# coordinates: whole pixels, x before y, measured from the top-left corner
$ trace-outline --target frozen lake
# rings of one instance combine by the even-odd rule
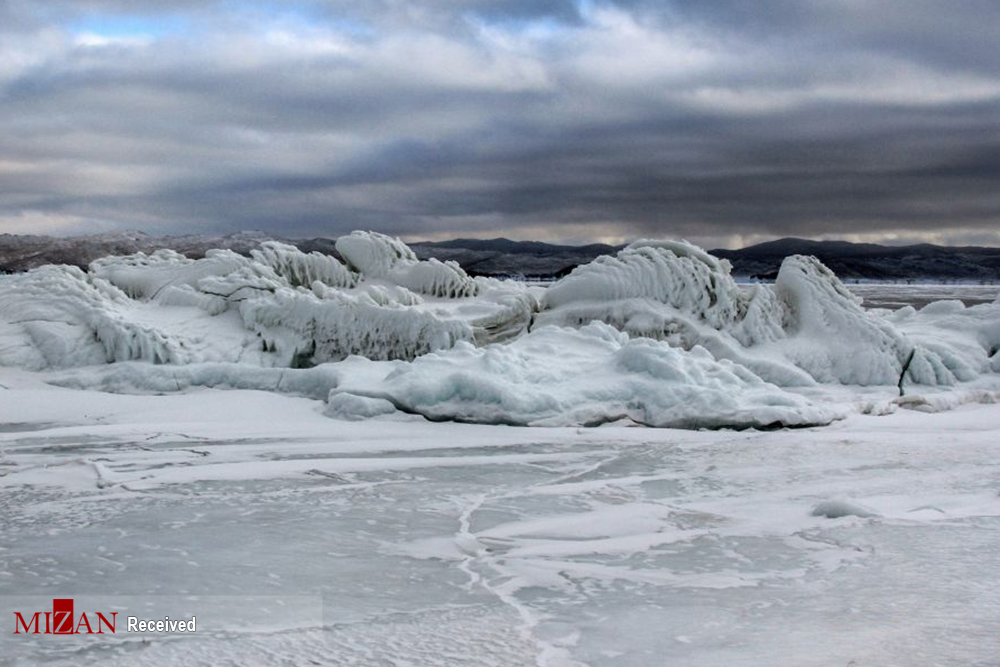
[[[74,596],[78,609],[105,609],[152,618],[198,616],[195,635],[14,636],[4,632],[0,663],[12,665],[551,665],[995,665],[1000,652],[1000,597],[995,570],[1000,547],[1000,405],[969,405],[936,415],[905,410],[883,417],[856,415],[826,428],[771,431],[688,431],[620,427],[551,429],[428,423],[422,420],[340,422],[320,415],[321,402],[260,392],[207,390],[169,396],[125,396],[50,388],[35,374],[0,370],[0,505],[0,596],[10,611],[50,608],[52,597]]]
[[[927,666],[997,667],[1000,649],[1000,305],[962,306],[995,299],[996,287],[939,285],[854,285],[875,311],[861,308],[829,270],[812,257],[787,258],[773,289],[741,289],[718,260],[687,243],[647,240],[585,266],[547,288],[470,277],[454,265],[418,260],[399,239],[358,231],[335,242],[344,261],[267,242],[247,258],[224,250],[193,261],[171,253],[104,258],[85,271],[55,266],[0,278],[0,613],[15,628],[0,635],[0,665],[368,666],[374,667]],[[28,630],[33,622],[60,628],[71,599],[76,630],[86,618],[117,617],[115,632],[52,635]],[[194,633],[129,629],[129,618],[194,623]]]
[[[999,285],[928,284],[876,283],[846,283],[847,288],[864,299],[864,306],[871,308],[883,308],[896,309],[909,305],[918,309],[933,301],[944,300],[960,300],[967,306],[971,306],[994,301],[1000,291]]]

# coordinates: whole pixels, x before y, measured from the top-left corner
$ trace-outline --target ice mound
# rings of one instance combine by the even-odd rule
[[[867,311],[827,267],[813,257],[792,256],[784,260],[775,286],[736,284],[727,263],[686,242],[641,241],[580,267],[546,290],[517,282],[471,277],[452,262],[420,261],[401,240],[372,232],[354,232],[335,243],[341,259],[267,241],[247,256],[215,249],[196,261],[171,251],[99,259],[86,270],[51,265],[22,274],[0,276],[0,364],[40,370],[116,365],[61,375],[55,381],[113,391],[181,391],[196,387],[225,387],[290,392],[327,400],[326,414],[343,419],[379,418],[396,411],[436,419],[524,425],[594,425],[622,419],[653,426],[718,427],[802,426],[828,423],[839,415],[801,398],[817,389],[791,389],[820,383],[896,387],[963,384],[1000,370],[1000,301],[967,308],[957,300],[932,303],[920,310]],[[873,402],[869,413],[933,404],[908,398],[908,403]],[[960,390],[990,390],[987,382]]]
[[[839,415],[766,382],[736,363],[715,360],[710,353],[698,346],[687,352],[651,339],[635,338],[599,322],[574,329],[550,326],[537,329],[506,344],[478,348],[465,341],[448,350],[425,355],[378,378],[354,379],[352,373],[343,372],[344,382],[331,392],[330,401],[338,406],[338,415],[347,416],[357,397],[387,401],[404,412],[421,415],[429,419],[510,425],[591,426],[623,419],[658,427],[734,427],[801,426],[829,423]],[[357,403],[361,418],[370,404]],[[336,397],[349,393],[351,400]]]
[[[788,338],[778,347],[783,355],[818,381],[865,385],[892,384],[897,382],[913,346],[891,323],[863,309],[860,298],[853,295],[826,266],[814,257],[792,256],[783,260],[775,285],[775,292],[783,307],[783,324]]]
[[[142,359],[158,363],[184,363],[188,358],[188,346],[183,338],[171,339],[153,327],[128,318],[130,301],[126,294],[106,281],[69,266],[45,266],[27,273],[4,276],[0,296],[0,364],[38,370],[54,367],[81,366],[108,363],[112,361]]]
[[[358,278],[343,264],[333,257],[316,252],[305,254],[293,246],[274,241],[260,243],[260,248],[251,250],[251,258],[261,265],[269,267],[278,275],[284,278],[291,286],[302,287],[309,287],[316,281],[331,287],[348,288],[355,286]]]
[[[202,278],[227,274],[245,265],[247,260],[234,252],[226,250],[209,250],[204,259],[192,260],[172,250],[159,250],[150,255],[140,252],[126,256],[112,256],[96,260],[89,266],[89,273],[114,285],[134,299],[153,299],[168,286],[181,287],[195,287]]]
[[[812,516],[834,519],[852,516],[862,518],[870,518],[880,516],[875,510],[856,503],[840,500],[827,500],[819,503],[815,505],[811,513]]]
[[[209,250],[203,259],[193,260],[171,250],[160,250],[150,255],[140,252],[132,255],[107,257],[91,262],[88,272],[113,284],[135,299],[156,300],[163,292],[172,293],[172,299],[179,293],[194,291],[227,299],[244,298],[249,294],[236,294],[244,288],[266,291],[273,291],[282,287],[307,287],[318,281],[333,287],[348,288],[356,284],[357,276],[335,258],[314,252],[306,254],[291,246],[268,240],[252,251],[249,258],[227,250]]]
[[[830,270],[814,257],[792,256],[784,260],[774,287],[763,285],[740,286],[730,277],[730,265],[685,242],[641,241],[624,248],[615,257],[606,256],[578,268],[546,291],[534,325],[580,326],[598,320],[630,334],[662,340],[685,350],[701,345],[716,358],[738,362],[769,382],[784,386],[805,386],[816,382],[864,385],[894,385],[902,380],[916,384],[949,385],[995,370],[1000,320],[994,303],[957,313],[954,306],[934,305],[926,313],[887,317],[865,309]]]
[[[1000,372],[1000,303],[996,302],[967,307],[961,301],[941,301],[931,303],[918,311],[911,307],[906,307],[886,316],[886,320],[912,340],[918,351],[907,370],[906,380],[916,384],[953,384],[958,381],[969,381],[985,373]]]
[[[786,338],[767,347],[806,371],[819,382],[865,385],[913,384],[950,386],[957,382],[973,380],[984,373],[995,372],[990,357],[1000,346],[1000,309],[994,303],[967,308],[959,301],[932,302],[919,312],[908,306],[894,313],[883,314],[863,309],[860,298],[852,294],[827,267],[814,257],[792,256],[783,260],[775,286],[775,292],[784,309],[783,320]]]
[[[398,239],[374,232],[356,231],[337,240],[336,249],[355,270],[369,278],[382,278],[417,293],[440,297],[455,298],[476,296],[479,285],[454,261],[441,262],[436,259],[420,261],[409,247]]]
[[[686,242],[646,240],[631,244],[613,257],[605,256],[580,267],[550,288],[544,295],[540,323],[579,323],[599,319],[632,334],[668,340],[685,347],[700,343],[703,326],[725,331],[744,346],[783,338],[781,314],[770,291],[753,286],[746,290],[740,288],[731,277],[729,264]]]
[[[374,278],[384,277],[399,265],[413,264],[419,261],[413,251],[407,245],[397,238],[376,232],[354,231],[349,235],[338,238],[335,245],[337,251],[349,265],[361,274]]]
[[[815,383],[810,375],[778,355],[758,354],[753,346],[785,338],[782,323],[784,312],[773,291],[765,285],[738,286],[731,277],[729,264],[686,242],[662,241],[640,241],[630,245],[613,257],[605,256],[577,268],[569,275],[548,289],[543,297],[536,325],[580,326],[592,321],[601,321],[629,334],[663,340],[683,349],[702,346],[719,359],[727,359],[746,366],[766,380],[785,386],[801,386]]]
[[[169,250],[98,259],[85,271],[53,267],[5,278],[0,325],[0,363],[39,370],[135,360],[175,364],[240,361],[261,366],[305,367],[357,354],[376,359],[408,359],[470,339],[485,344],[517,335],[528,328],[537,299],[522,285],[470,278],[457,264],[418,260],[400,240],[379,234],[356,232],[338,243],[350,265],[320,253],[303,253],[291,246],[268,240],[245,257],[228,250],[211,250],[201,259],[191,259]]]
[[[381,304],[368,293],[353,294],[328,288],[317,283],[312,291],[281,289],[268,298],[259,298],[246,301],[240,305],[240,312],[247,327],[259,335],[264,348],[279,355],[279,364],[292,367],[339,360],[353,354],[373,359],[411,359],[435,350],[452,347],[457,341],[473,339],[473,326],[470,322],[455,318],[443,318],[431,311],[409,308],[391,300],[388,291],[381,292]]]
[[[330,395],[324,414],[332,418],[352,421],[356,421],[389,415],[398,413],[396,407],[391,403],[384,399],[363,397],[348,393],[335,393]]]

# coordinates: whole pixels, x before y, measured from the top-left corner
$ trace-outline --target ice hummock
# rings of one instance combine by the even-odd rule
[[[332,256],[301,252],[291,246],[268,240],[246,258],[228,250],[212,250],[196,261],[169,250],[98,259],[85,272],[72,267],[50,266],[2,278],[0,337],[0,363],[37,370],[129,361],[177,364],[236,361],[259,366],[305,366],[342,359],[353,354],[379,359],[408,359],[470,339],[482,344],[516,335],[528,326],[536,299],[522,284],[470,278],[455,264],[417,260],[402,242],[379,234],[354,232],[341,247],[353,261],[349,267]]]
[[[824,383],[870,386],[898,384],[902,380],[924,385],[951,385],[994,370],[1000,312],[996,304],[984,304],[957,312],[930,303],[925,317],[892,316],[863,309],[860,299],[849,292],[835,274],[814,257],[790,256],[783,261],[775,285],[738,285],[731,277],[729,264],[687,243],[639,241],[612,256],[602,257],[577,269],[546,291],[536,323],[579,326],[598,319],[630,334],[664,340],[685,350],[701,345],[718,358],[740,363],[767,380],[784,387]]]
[[[594,322],[578,329],[545,326],[505,344],[478,348],[464,341],[451,349],[425,355],[386,374],[381,380],[354,380],[348,366],[342,384],[331,392],[330,403],[337,402],[341,414],[348,414],[345,395],[389,402],[404,412],[432,419],[525,426],[592,426],[623,420],[654,427],[737,427],[798,426],[827,424],[839,416],[835,411],[822,408],[765,381],[741,365],[717,359],[700,346],[687,351],[647,338],[634,338],[603,323]],[[371,405],[359,402],[358,410],[368,411]]]
[[[749,426],[826,424],[838,414],[802,398],[804,389],[820,385],[881,387],[955,385],[1000,372],[1000,301],[967,308],[959,302],[934,302],[920,310],[868,311],[817,258],[798,256],[786,258],[774,285],[737,285],[726,262],[682,241],[641,241],[580,267],[545,290],[518,282],[470,277],[455,263],[420,259],[399,239],[371,232],[355,232],[335,242],[341,259],[267,240],[246,257],[227,250],[213,250],[196,260],[168,250],[102,258],[85,270],[51,265],[21,274],[0,276],[0,364],[35,370],[85,368],[64,382],[125,387],[138,391],[168,391],[203,386],[250,387],[330,398],[328,414],[341,418],[378,418],[391,408],[433,419],[515,424],[590,425],[621,419],[654,426]],[[306,379],[289,371],[323,368]],[[99,372],[94,366],[134,362]]]
[[[454,261],[442,262],[433,258],[423,261],[418,260],[412,250],[397,238],[373,232],[356,231],[349,235],[339,238],[336,243],[336,249],[352,267],[365,276],[385,279],[394,284],[420,294],[448,298],[471,297],[478,293],[478,284]]]

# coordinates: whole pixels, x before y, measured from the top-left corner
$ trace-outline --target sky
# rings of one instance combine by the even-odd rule
[[[368,228],[412,239],[468,237],[617,242],[643,237],[685,238],[710,247],[735,247],[783,236],[886,242],[1000,245],[1000,6],[996,0],[712,0],[534,0],[324,0],[288,2],[237,0],[0,0],[0,233],[69,235],[131,229],[160,234],[261,230],[290,237],[331,236]]]

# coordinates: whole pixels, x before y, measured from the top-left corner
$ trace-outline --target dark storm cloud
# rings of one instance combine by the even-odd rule
[[[335,234],[363,226],[411,236],[476,234],[585,239],[667,234],[723,243],[776,235],[889,236],[954,241],[1000,239],[1000,47],[992,36],[1000,23],[1000,6],[992,2],[815,2],[783,0],[587,3],[480,0],[408,2],[130,2],[119,0],[29,3],[16,0],[0,5],[0,232],[70,232],[131,227],[159,232],[261,228],[290,235]]]

